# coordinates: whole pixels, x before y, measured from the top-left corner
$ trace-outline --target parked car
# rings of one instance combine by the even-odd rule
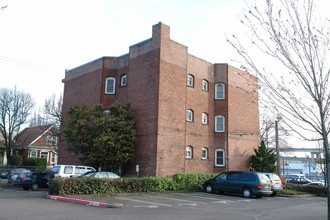
[[[309,183],[303,184],[303,186],[326,186],[321,182],[313,182]]]
[[[287,180],[287,183],[297,184],[301,184],[301,185],[313,183],[316,184],[321,184],[321,182],[314,182],[309,179],[305,177],[297,177],[299,178],[294,178],[290,180]]]
[[[12,181],[16,181],[16,180],[18,176],[21,172],[31,172],[31,171],[25,168],[18,168],[14,170],[13,169],[11,175],[11,179]]]
[[[56,165],[58,166],[54,166],[51,171],[52,172],[54,177],[56,178],[65,177],[77,177],[89,171],[95,171],[94,167],[75,165]]]
[[[28,190],[31,189],[35,191],[39,189],[40,188],[48,188],[50,179],[47,173],[33,172],[21,172],[14,183],[15,186],[23,187],[24,190]]]
[[[219,191],[217,192],[223,193],[225,192],[243,194],[244,197],[248,198],[253,196],[261,197],[266,195],[270,195],[273,193],[271,189],[271,183],[269,178],[264,174],[266,173],[252,172],[230,171],[222,173],[215,177],[211,179],[206,181],[203,185],[204,190],[209,193]]]
[[[273,173],[265,173],[268,178],[270,179],[271,183],[271,188],[272,192],[271,196],[274,196],[279,192],[283,190],[283,186],[280,178],[277,174]]]
[[[80,178],[88,177],[101,178],[109,178],[113,179],[120,178],[120,176],[114,173],[105,171],[89,171],[91,172],[87,172],[77,177]]]
[[[29,172],[31,171],[25,168],[19,168],[11,170],[11,180],[15,181],[20,172]],[[9,171],[5,171],[0,173],[0,178],[3,179],[8,179],[9,175]]]

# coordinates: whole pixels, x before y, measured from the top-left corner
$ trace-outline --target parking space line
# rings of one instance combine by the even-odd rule
[[[172,193],[172,194],[176,195],[175,194],[184,196],[191,197],[200,198],[210,200],[214,200],[218,201],[220,199],[207,197],[202,196],[190,195],[178,193]]]
[[[181,199],[171,198],[172,197],[154,196],[145,195],[143,196],[154,198],[167,199],[169,200],[180,201],[192,203],[207,204],[206,202],[200,202],[188,200]]]
[[[121,197],[116,197],[116,199],[118,199],[130,201],[142,203],[145,203],[154,205],[165,206],[172,207],[172,205],[168,204],[157,203],[145,201],[143,200],[138,200],[129,198]]]

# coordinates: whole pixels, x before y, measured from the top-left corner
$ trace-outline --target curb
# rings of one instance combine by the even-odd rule
[[[93,206],[107,208],[122,208],[123,206],[123,204],[115,203],[112,204],[100,202],[77,199],[65,197],[50,195],[45,196],[49,199],[62,201],[76,203],[83,204],[89,206]]]

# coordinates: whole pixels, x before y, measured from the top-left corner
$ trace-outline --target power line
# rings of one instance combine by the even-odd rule
[[[2,56],[0,56],[0,63],[4,63],[5,64],[10,65],[21,68],[36,71],[40,71],[44,72],[53,71],[58,71],[61,69],[59,68],[58,68],[46,66],[35,64],[34,64],[27,62],[15,59]]]

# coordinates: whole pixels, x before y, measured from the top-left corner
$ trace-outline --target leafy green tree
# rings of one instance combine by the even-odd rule
[[[68,117],[64,124],[64,130],[65,140],[69,145],[68,149],[76,153],[80,153],[82,156],[80,159],[83,163],[104,169],[118,168],[119,167],[126,164],[129,160],[133,158],[136,139],[136,132],[134,126],[134,121],[131,115],[131,104],[122,105],[117,103],[117,104],[112,105],[107,109],[100,105],[93,107],[89,107],[85,105],[75,105],[71,106],[68,112]]]
[[[276,161],[276,156],[275,152],[271,149],[267,149],[265,144],[263,140],[262,139],[260,146],[259,145],[258,149],[254,149],[255,155],[252,155],[249,160],[250,164],[252,170],[259,172],[271,172],[275,173],[277,171],[277,167],[275,163]]]

